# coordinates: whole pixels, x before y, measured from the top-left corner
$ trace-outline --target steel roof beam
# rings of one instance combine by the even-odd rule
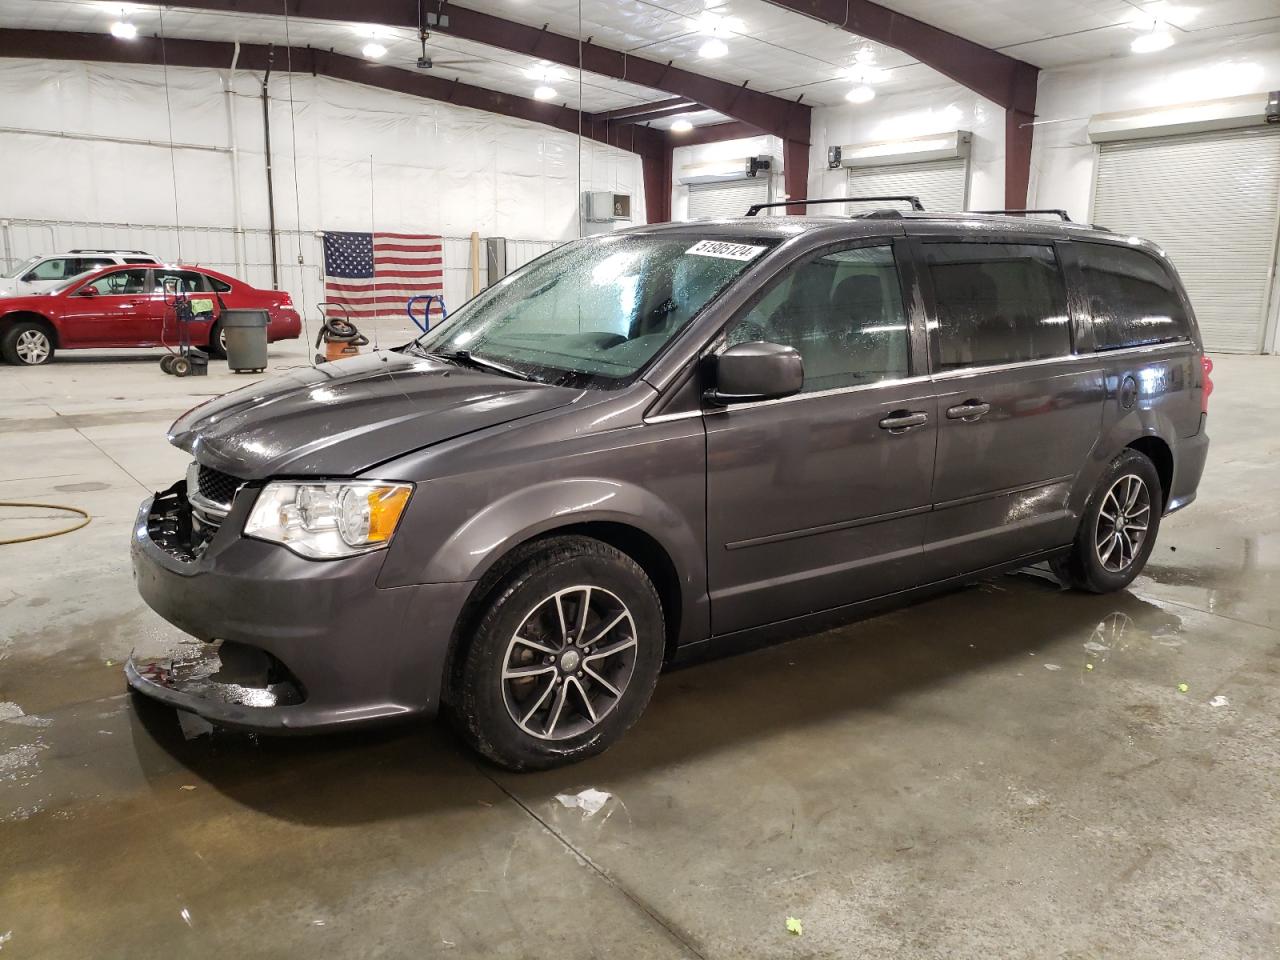
[[[1026,206],[1039,68],[914,18],[893,11],[869,0],[766,0],[771,4],[840,28],[855,35],[898,49],[1006,110],[1006,138],[1005,207],[1014,208]]]
[[[644,128],[625,129],[598,121],[569,107],[526,98],[309,47],[282,47],[241,43],[237,69],[264,72],[270,62],[272,71],[319,75],[551,126],[576,135],[579,131],[595,140],[638,153],[662,148],[662,133]],[[236,47],[231,42],[140,37],[124,43],[107,35],[57,31],[0,29],[0,56],[76,60],[227,69]]]
[[[682,98],[671,99],[594,113],[593,117],[619,123],[641,123],[687,113],[706,110],[705,106]]]
[[[750,89],[748,83],[731,83],[673,66],[671,62],[656,61],[598,45],[589,38],[579,38],[448,3],[424,0],[424,11],[440,25],[428,22],[430,32],[491,46],[622,81],[664,91],[690,100],[781,137],[810,142],[810,108],[789,99]],[[364,0],[359,4],[346,0],[182,0],[174,5],[165,0],[137,0],[150,6],[174,6],[208,11],[233,12],[280,18],[285,11],[294,17],[418,29],[419,0]]]
[[[640,155],[646,171],[669,168],[670,149],[666,132],[632,124],[609,123],[573,109],[307,47],[281,47],[241,43],[237,70],[287,72],[319,75],[542,124]],[[223,70],[230,66],[236,46],[231,42],[152,38],[142,37],[124,43],[107,35],[59,31],[0,29],[0,57],[68,60],[204,68]],[[670,219],[669,187],[666,194],[645,195],[649,222]]]

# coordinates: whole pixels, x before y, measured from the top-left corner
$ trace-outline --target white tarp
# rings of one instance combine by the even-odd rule
[[[270,286],[260,74],[171,67],[166,73],[158,66],[2,59],[0,63],[0,219],[11,220],[0,256],[10,261],[79,244],[141,246],[166,259],[198,260],[235,274],[238,263],[247,281]],[[643,222],[644,203],[640,157],[545,126],[322,77],[274,75],[270,84],[273,175],[282,285],[303,305],[319,301],[320,230],[422,232],[458,239],[445,242],[446,298],[454,308],[466,297],[470,232],[519,240],[508,262],[514,265],[578,235],[581,192],[598,189],[632,194],[636,222]],[[57,133],[155,143],[130,143],[47,135]],[[235,243],[238,224],[246,231],[242,246]],[[192,146],[169,150],[171,120],[173,142]]]

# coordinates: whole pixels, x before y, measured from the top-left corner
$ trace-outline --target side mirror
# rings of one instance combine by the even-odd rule
[[[780,398],[798,393],[802,388],[804,379],[803,358],[793,347],[759,341],[732,345],[715,358],[714,385],[707,393],[708,401],[720,405]]]
[[[97,296],[97,290],[91,286],[86,286],[77,291],[77,296],[92,297]]]

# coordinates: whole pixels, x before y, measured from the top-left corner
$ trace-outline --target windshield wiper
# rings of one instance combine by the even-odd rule
[[[506,376],[528,382],[536,382],[534,377],[507,366],[474,356],[469,350],[460,349],[451,352],[435,353],[428,353],[424,356],[478,369],[494,372]]]

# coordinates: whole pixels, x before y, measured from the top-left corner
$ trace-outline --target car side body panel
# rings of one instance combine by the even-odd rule
[[[145,599],[172,622],[201,638],[229,637],[279,655],[318,694],[316,712],[214,719],[254,727],[326,727],[357,719],[434,711],[445,695],[452,654],[478,590],[519,544],[560,531],[584,532],[641,552],[661,595],[680,604],[674,643],[681,651],[740,650],[754,641],[834,623],[1066,550],[1101,472],[1127,445],[1148,451],[1169,481],[1165,509],[1177,509],[1194,497],[1208,445],[1200,403],[1204,388],[1200,339],[1094,353],[1091,324],[1071,248],[1078,241],[1126,245],[1126,240],[1072,225],[987,218],[904,218],[899,219],[783,218],[647,226],[632,231],[746,239],[766,232],[780,241],[672,339],[634,381],[612,390],[586,389],[508,417],[513,395],[563,390],[456,367],[434,371],[440,382],[409,397],[405,354],[386,353],[311,370],[320,411],[280,429],[280,449],[298,451],[317,442],[317,415],[342,423],[353,433],[317,459],[247,463],[218,457],[216,420],[238,401],[218,401],[181,419],[174,437],[203,464],[249,481],[204,560],[185,566],[156,555],[146,536],[145,508],[135,528],[134,562]],[[857,387],[846,411],[838,390],[725,409],[705,400],[710,362],[726,328],[765,284],[816,249],[873,238],[908,246],[924,233],[961,238],[1021,238],[1057,249],[1065,282],[1073,353],[1044,360],[944,372],[914,364],[901,397],[889,381]],[[415,489],[389,548],[342,562],[352,571],[350,609],[324,606],[325,562],[303,561],[282,547],[243,539],[238,532],[260,486],[274,478],[351,476],[414,482]],[[895,458],[877,454],[884,415],[907,400],[929,413],[928,442]],[[899,265],[911,319],[912,357],[925,358],[931,296],[918,255]],[[878,490],[902,478],[898,548],[875,542]],[[283,398],[265,393],[244,408],[243,438],[285,409]],[[352,380],[368,364],[387,363],[400,399],[372,393]],[[991,409],[975,421],[945,415],[977,394]],[[404,403],[406,416],[373,438],[392,401]],[[248,617],[233,607],[248,590],[265,610]],[[429,404],[444,404],[448,394],[463,398],[449,422]],[[280,600],[252,575],[289,580]],[[226,277],[225,306],[241,307],[239,283]],[[177,707],[205,712],[203,705],[170,699]],[[909,557],[911,577],[892,567]],[[870,402],[884,392],[885,411]]]
[[[178,332],[171,307],[164,302],[163,295],[150,290],[133,294],[105,294],[84,297],[81,292],[88,284],[108,274],[129,269],[151,269],[151,264],[114,264],[85,275],[80,283],[61,293],[0,297],[0,328],[14,318],[28,314],[42,317],[53,329],[57,349],[156,347],[178,343]],[[298,338],[302,330],[301,318],[283,291],[259,290],[226,275],[198,267],[184,266],[180,268],[215,278],[231,288],[227,292],[203,291],[192,295],[214,299],[212,314],[191,321],[186,332],[189,343],[200,347],[207,344],[221,308],[267,310],[269,318],[268,341]]]
[[[682,641],[704,637],[709,628],[705,566],[705,436],[700,418],[683,418],[646,424],[642,413],[655,397],[651,387],[641,382],[630,389],[571,411],[555,411],[434,446],[370,470],[369,474],[417,482],[413,509],[407,512],[379,576],[379,587],[481,580],[512,548],[530,539],[585,524],[612,524],[620,535],[635,530],[661,549],[672,566],[682,600],[679,622]],[[592,432],[589,425],[604,419],[618,425],[604,432]],[[569,417],[582,431],[562,431]]]

